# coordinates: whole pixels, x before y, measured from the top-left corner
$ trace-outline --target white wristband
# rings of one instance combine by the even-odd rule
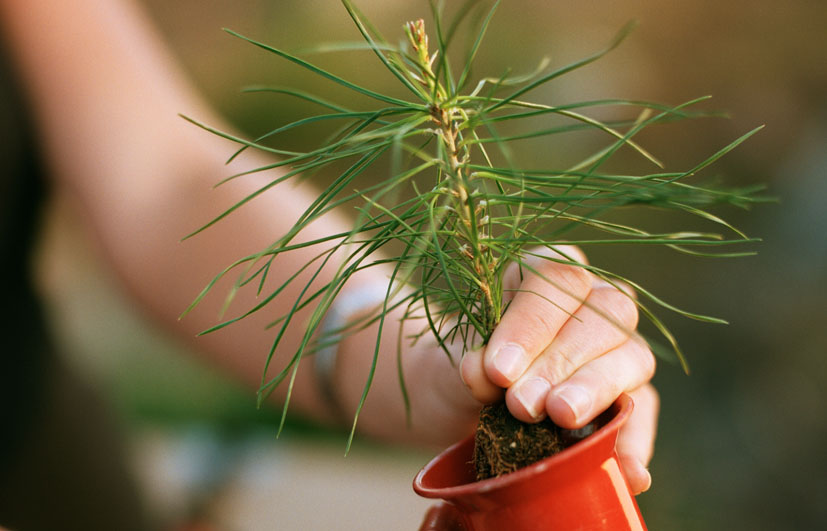
[[[314,353],[314,369],[319,392],[336,418],[343,423],[347,423],[347,416],[338,394],[335,379],[340,342],[347,324],[355,317],[377,307],[382,304],[387,294],[387,285],[373,283],[350,289],[346,292],[340,293],[331,304],[320,326],[318,337],[329,343]]]

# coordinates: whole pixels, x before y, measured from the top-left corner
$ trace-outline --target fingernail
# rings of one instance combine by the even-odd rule
[[[644,471],[646,475],[646,482],[641,492],[645,492],[649,490],[652,484],[652,478],[651,474],[648,469],[647,470],[644,466]]]
[[[512,343],[508,343],[497,350],[493,356],[492,362],[495,369],[510,382],[513,382],[519,378],[524,370],[525,358],[526,357],[524,349],[519,345]]]
[[[637,474],[643,481],[643,485],[639,492],[645,492],[651,487],[652,483],[652,477],[649,471],[640,460],[634,459],[636,466],[637,470]]]
[[[579,423],[590,411],[592,404],[592,400],[590,395],[583,387],[576,385],[564,385],[555,388],[553,392],[554,396],[565,402],[573,414],[576,422]]]
[[[515,397],[525,409],[533,419],[538,420],[545,415],[545,402],[547,395],[551,388],[549,383],[544,378],[531,378],[522,383],[515,392]]]

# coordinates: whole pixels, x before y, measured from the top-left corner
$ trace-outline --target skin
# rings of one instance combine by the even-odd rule
[[[72,2],[0,0],[0,22],[31,104],[44,156],[56,187],[74,197],[104,257],[123,282],[124,289],[157,323],[194,342],[200,356],[255,387],[259,384],[264,356],[274,336],[262,328],[275,315],[280,315],[299,293],[300,281],[275,302],[275,309],[195,340],[194,335],[216,323],[227,283],[181,322],[178,317],[210,279],[233,260],[266,247],[276,235],[283,234],[315,196],[310,185],[281,184],[200,235],[181,244],[178,240],[278,174],[257,174],[214,190],[212,186],[224,176],[224,160],[233,147],[181,120],[177,113],[193,116],[222,130],[229,130],[183,76],[144,14],[128,0],[76,0]],[[411,426],[406,428],[405,411],[397,380],[396,335],[416,330],[386,327],[373,386],[359,421],[359,431],[385,440],[442,446],[466,435],[472,429],[480,404],[505,397],[512,414],[525,421],[536,421],[547,415],[563,427],[581,427],[625,391],[635,399],[635,409],[618,442],[618,452],[634,492],[646,490],[652,481],[645,467],[651,458],[658,410],[657,394],[649,383],[655,367],[651,351],[632,334],[638,315],[630,295],[597,279],[582,269],[538,259],[535,266],[548,281],[510,269],[507,284],[518,292],[485,351],[468,353],[459,365],[451,362],[432,340],[406,346],[402,358],[412,406]],[[370,328],[341,341],[334,383],[345,414],[355,412],[372,359],[376,330]],[[318,390],[310,362],[300,364],[291,400],[291,410],[332,422],[337,420]],[[308,228],[307,240],[340,231],[349,224],[341,215],[331,215]],[[291,327],[272,365],[280,368],[301,341],[301,327]],[[278,263],[277,271],[295,271],[318,251],[307,249],[287,254]],[[249,153],[231,168],[232,173],[261,166],[272,161]],[[376,270],[352,281],[346,290],[359,289],[388,275]],[[252,307],[254,293],[240,292],[233,308]],[[585,257],[573,247],[561,251],[585,263]],[[273,396],[276,402],[285,400],[284,385]],[[334,266],[322,273],[320,283],[332,277]]]
[[[573,429],[582,427],[607,408],[624,391],[634,398],[635,409],[630,420],[619,434],[618,453],[634,492],[646,491],[652,482],[646,466],[651,458],[659,404],[657,393],[649,383],[655,371],[655,359],[647,344],[633,332],[639,319],[633,291],[627,286],[613,286],[581,268],[535,257],[526,260],[539,274],[523,270],[522,281],[519,269],[514,263],[506,273],[505,284],[508,293],[516,293],[485,350],[466,355],[461,364],[461,377],[477,400],[487,403],[499,400],[504,393],[509,412],[524,422],[536,422],[548,417],[561,427]],[[558,256],[546,251],[549,256],[587,264],[585,255],[576,247],[562,247]]]

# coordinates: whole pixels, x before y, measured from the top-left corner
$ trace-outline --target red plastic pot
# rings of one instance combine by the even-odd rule
[[[615,448],[618,431],[628,418],[633,408],[632,398],[623,394],[598,420],[598,429],[591,435],[557,454],[518,471],[496,478],[475,482],[472,460],[473,437],[469,437],[444,451],[421,470],[414,480],[414,490],[422,497],[445,500],[429,510],[419,531],[586,530],[645,530],[646,526],[620,466]]]

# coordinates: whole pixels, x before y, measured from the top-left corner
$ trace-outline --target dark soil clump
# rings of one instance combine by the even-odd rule
[[[524,423],[514,418],[508,411],[504,401],[500,403],[484,406],[480,414],[480,418],[475,437],[474,463],[478,480],[500,476],[514,471],[559,452],[572,442],[567,433],[548,419],[534,424]]]

